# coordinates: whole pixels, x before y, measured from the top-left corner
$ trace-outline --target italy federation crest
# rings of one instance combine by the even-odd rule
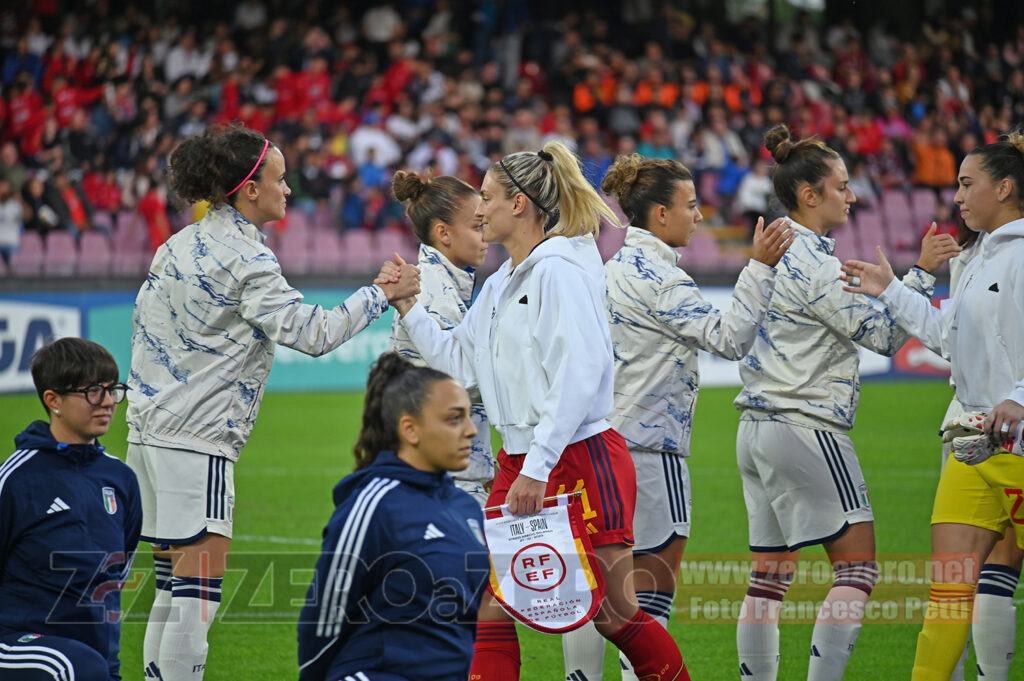
[[[114,488],[110,487],[103,487],[102,492],[105,510],[108,514],[113,515],[117,513],[117,502]]]

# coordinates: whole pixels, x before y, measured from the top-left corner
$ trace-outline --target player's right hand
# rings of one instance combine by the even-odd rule
[[[795,238],[795,230],[791,225],[790,219],[782,218],[776,219],[765,229],[764,224],[764,218],[759,216],[755,229],[753,239],[753,259],[773,267],[779,262]]]

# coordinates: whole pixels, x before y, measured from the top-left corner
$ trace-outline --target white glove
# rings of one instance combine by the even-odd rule
[[[981,428],[987,414],[979,412],[965,412],[944,424],[942,435],[943,442],[951,442],[954,459],[968,465],[976,465],[999,453],[1008,453],[1024,456],[1021,434],[1024,429],[1024,423],[1020,424],[1013,435],[1004,437],[993,442]]]

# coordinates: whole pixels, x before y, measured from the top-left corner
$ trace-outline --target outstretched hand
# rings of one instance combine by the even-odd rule
[[[419,269],[405,261],[399,254],[394,253],[394,262],[385,262],[376,278],[374,283],[382,288],[390,303],[395,306],[403,316],[415,302],[415,296],[420,292],[419,279]]]
[[[930,273],[935,271],[941,264],[958,255],[962,249],[952,235],[944,233],[937,233],[937,224],[933,221],[930,227],[922,239],[921,253],[916,266]]]
[[[764,217],[759,217],[753,234],[753,258],[773,268],[781,259],[795,238],[795,230],[787,218],[780,218],[775,220],[765,229],[764,224]]]
[[[894,278],[894,272],[892,268],[880,246],[876,246],[876,252],[879,263],[875,264],[857,260],[849,260],[842,267],[842,273],[839,278],[846,284],[843,288],[844,291],[867,294],[876,298],[885,290]]]

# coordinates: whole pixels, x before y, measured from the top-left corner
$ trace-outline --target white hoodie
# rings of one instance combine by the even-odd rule
[[[608,324],[604,307],[605,285],[603,266],[594,239],[553,237],[543,240],[523,262],[513,268],[509,259],[487,281],[461,324],[452,331],[443,331],[419,303],[401,320],[414,343],[431,366],[448,373],[468,386],[478,386],[489,418],[500,433],[507,454],[526,454],[521,473],[536,480],[546,481],[566,447],[610,428],[606,418],[612,412],[613,360]]]
[[[951,298],[940,310],[906,289],[900,282],[894,279],[880,297],[902,326],[929,348],[950,360],[957,398],[967,411],[989,411],[1008,398],[1024,406],[1024,250],[1024,219],[1005,224],[988,235],[982,243],[981,252],[968,263]]]

